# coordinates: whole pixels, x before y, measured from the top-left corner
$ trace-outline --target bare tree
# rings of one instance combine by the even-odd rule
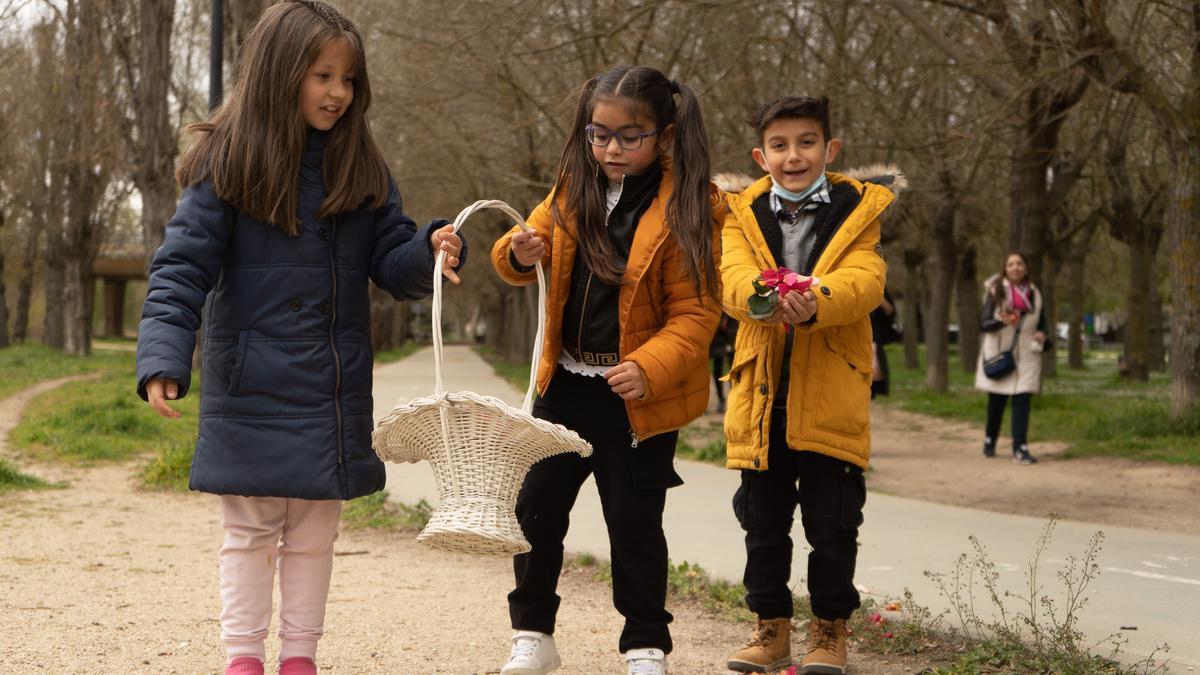
[[[128,0],[109,0],[107,19],[129,104],[121,118],[120,128],[129,152],[130,175],[138,190],[142,201],[141,228],[147,263],[162,241],[166,223],[174,212],[177,195],[173,172],[178,142],[170,111],[169,91],[172,80],[172,57],[171,42],[176,0],[143,0],[133,4]]]
[[[1137,96],[1153,116],[1166,147],[1171,168],[1171,182],[1166,195],[1166,230],[1172,286],[1171,340],[1170,367],[1172,385],[1171,412],[1177,416],[1188,414],[1200,406],[1200,264],[1200,198],[1200,88],[1200,0],[1173,3],[1135,3],[1132,12],[1121,12],[1106,0],[1056,0],[1055,4],[1070,20],[1083,22],[1087,29],[1069,46],[1087,73],[1112,90]],[[1109,23],[1121,22],[1115,31]]]
[[[978,24],[978,39],[967,43],[951,39],[931,18],[930,14],[907,0],[889,0],[890,5],[985,92],[993,99],[996,117],[1010,117],[1014,122],[1008,138],[1011,148],[1010,199],[1011,211],[1009,248],[1022,251],[1029,260],[1031,276],[1040,280],[1051,217],[1068,194],[1072,184],[1059,178],[1052,186],[1048,180],[1058,152],[1059,134],[1068,115],[1083,97],[1090,80],[1073,71],[1071,63],[1045,44],[1051,18],[1046,0],[1036,0],[1018,5],[1000,0],[927,0],[929,5],[950,8]],[[999,65],[988,60],[990,54],[1002,54]]]

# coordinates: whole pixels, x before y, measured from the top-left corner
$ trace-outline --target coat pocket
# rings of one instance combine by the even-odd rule
[[[744,348],[735,353],[733,367],[724,379],[732,383],[728,397],[724,425],[727,441],[731,443],[748,444],[756,448],[766,448],[765,433],[766,416],[774,391],[769,382],[770,353],[765,345],[750,345],[751,348]]]
[[[241,380],[247,347],[248,337],[248,331],[243,330],[239,332],[232,366],[230,371],[229,378],[226,388],[227,392],[231,395],[237,395],[240,389]]]
[[[852,352],[829,335],[823,335],[825,352],[822,359],[824,366],[820,371],[824,377],[819,386],[824,393],[819,397],[818,412],[814,425],[842,435],[858,437],[866,431],[869,421],[870,384],[873,372],[869,355],[864,358]]]

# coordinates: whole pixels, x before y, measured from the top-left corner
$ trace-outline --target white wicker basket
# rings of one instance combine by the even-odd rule
[[[435,367],[435,394],[400,404],[382,419],[372,435],[373,447],[381,460],[397,462],[430,461],[435,476],[440,502],[417,540],[441,549],[477,554],[512,555],[531,550],[515,516],[516,498],[526,473],[536,461],[569,451],[590,457],[592,447],[572,430],[531,416],[545,321],[546,288],[543,270],[539,262],[536,269],[539,286],[538,327],[534,343],[529,384],[522,409],[518,410],[496,398],[471,392],[445,393],[442,374],[441,279],[445,256],[442,252],[435,263],[432,326]],[[460,212],[452,226],[456,233],[469,216],[482,209],[499,209],[524,229],[529,229],[520,214],[500,200],[480,200]]]

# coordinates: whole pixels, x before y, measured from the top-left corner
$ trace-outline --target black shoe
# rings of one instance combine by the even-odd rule
[[[1023,444],[1014,448],[1013,461],[1015,463],[1026,465],[1037,463],[1037,459],[1030,454],[1027,445]]]
[[[991,439],[985,439],[983,446],[983,454],[985,458],[991,458],[995,456],[995,441]]]

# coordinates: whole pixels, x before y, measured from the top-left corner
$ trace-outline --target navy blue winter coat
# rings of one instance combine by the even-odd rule
[[[195,337],[206,296],[213,290],[210,314],[206,316],[199,434],[189,482],[191,489],[220,494],[321,499],[348,499],[376,492],[385,486],[384,466],[372,450],[372,363],[368,279],[401,300],[419,299],[432,293],[433,258],[428,237],[444,220],[419,229],[403,212],[400,197],[393,184],[385,206],[315,219],[326,192],[320,167],[325,134],[311,130],[301,162],[298,214],[303,224],[296,238],[241,212],[219,198],[208,181],[186,189],[153,261],[139,333],[137,356],[138,394],[145,400],[147,380],[160,376],[178,381],[180,399],[188,391]]]

